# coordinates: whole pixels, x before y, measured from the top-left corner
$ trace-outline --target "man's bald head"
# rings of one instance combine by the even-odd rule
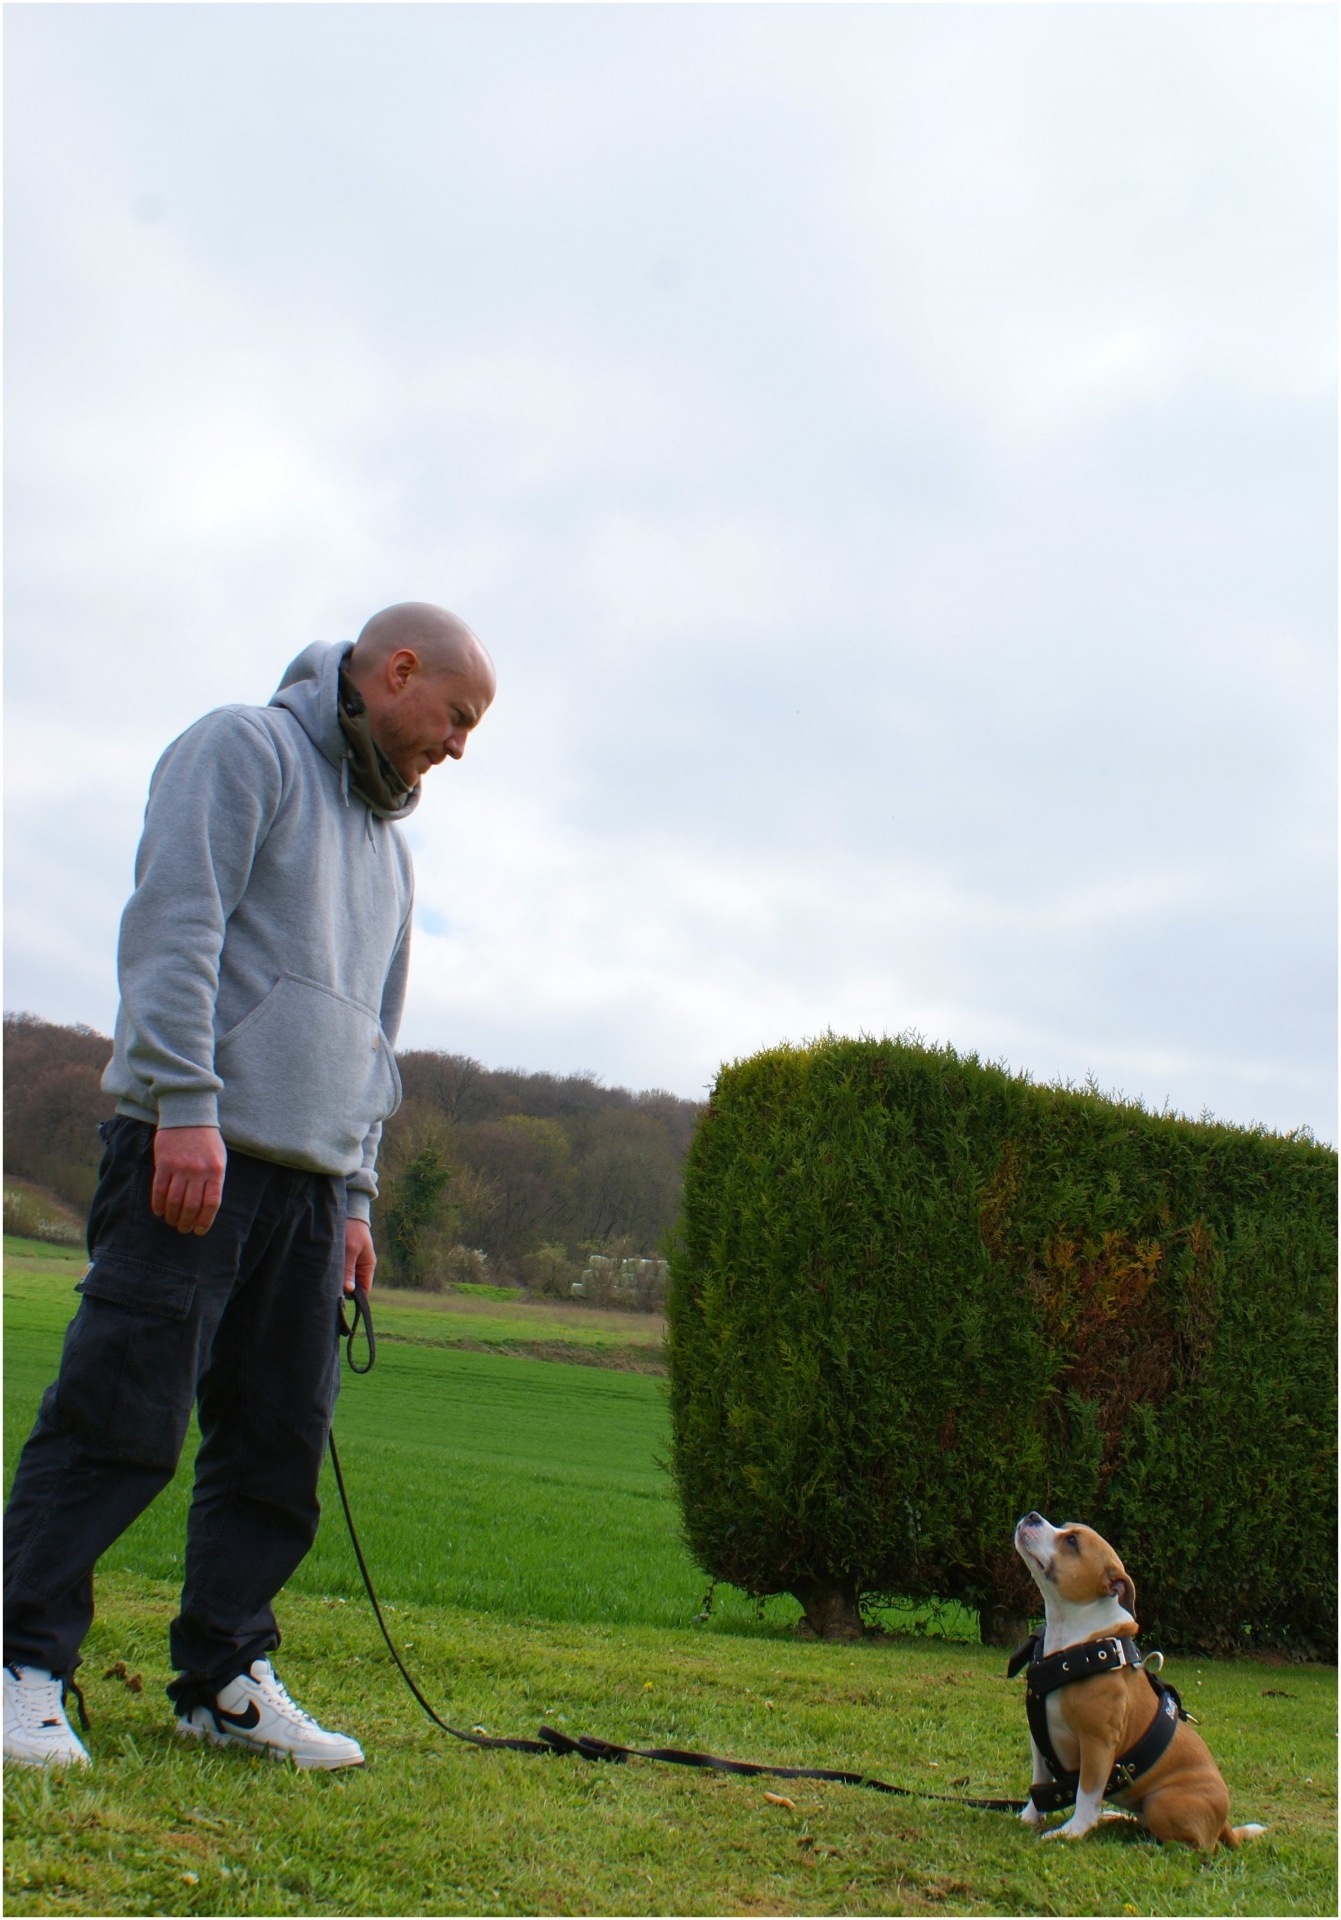
[[[409,602],[393,605],[372,616],[362,628],[346,667],[357,684],[360,670],[375,672],[399,649],[412,650],[428,672],[467,672],[488,657],[479,641],[466,624],[449,611],[429,603]]]
[[[366,703],[373,738],[409,786],[415,785],[423,773],[446,757],[461,758],[468,736],[493,700],[497,683],[491,659],[477,637],[456,615],[429,603],[407,602],[380,611],[364,625],[344,668]]]

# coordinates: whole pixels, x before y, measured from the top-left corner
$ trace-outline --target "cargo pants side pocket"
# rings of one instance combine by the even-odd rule
[[[201,1335],[196,1278],[123,1257],[96,1259],[78,1286],[83,1300],[66,1334],[59,1375],[53,1391],[51,1410],[58,1424],[104,1455],[137,1465],[172,1472],[184,1442],[195,1397]]]

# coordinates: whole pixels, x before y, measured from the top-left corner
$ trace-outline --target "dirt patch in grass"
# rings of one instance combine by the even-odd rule
[[[592,1307],[543,1298],[531,1298],[518,1291],[514,1308],[528,1318],[541,1317],[558,1327],[569,1326],[580,1330],[621,1333],[627,1342],[659,1344],[665,1331],[665,1318],[659,1313],[644,1314]],[[496,1318],[507,1311],[509,1302],[448,1292],[432,1293],[377,1286],[373,1293],[374,1306],[380,1300],[389,1306],[412,1308],[429,1313]]]
[[[462,1335],[445,1343],[459,1350],[472,1351],[551,1362],[559,1362],[650,1375],[665,1375],[666,1368],[657,1348],[646,1345],[601,1348],[560,1341],[522,1341],[499,1343],[480,1341]],[[414,1337],[401,1334],[378,1334],[379,1343],[415,1345]]]

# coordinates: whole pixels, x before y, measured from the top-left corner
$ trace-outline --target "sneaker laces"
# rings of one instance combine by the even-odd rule
[[[278,1712],[298,1724],[321,1732],[325,1731],[313,1717],[298,1706],[289,1695],[284,1685],[270,1663],[265,1662],[268,1678],[258,1682],[267,1700]]]
[[[71,1692],[77,1701],[82,1727],[87,1731],[88,1721],[82,1694],[67,1676],[53,1675],[46,1681],[23,1680],[23,1675],[34,1671],[15,1663],[9,1663],[9,1670],[20,1683],[11,1696],[24,1731],[35,1732],[65,1723],[64,1701]]]

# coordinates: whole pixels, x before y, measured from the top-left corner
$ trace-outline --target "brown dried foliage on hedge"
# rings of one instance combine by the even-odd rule
[[[831,1038],[810,1048],[773,1050],[723,1070],[691,1148],[669,1306],[673,1460],[689,1544],[707,1573],[757,1594],[793,1591],[818,1623],[882,1598],[954,1598],[984,1610],[1033,1611],[1037,1601],[1010,1546],[1014,1519],[1027,1508],[1092,1523],[1118,1544],[1137,1581],[1142,1627],[1170,1644],[1215,1651],[1253,1645],[1329,1648],[1335,1641],[1335,1408],[1336,1154],[1307,1138],[1186,1121],[1087,1093],[1038,1086],[945,1048]]]

